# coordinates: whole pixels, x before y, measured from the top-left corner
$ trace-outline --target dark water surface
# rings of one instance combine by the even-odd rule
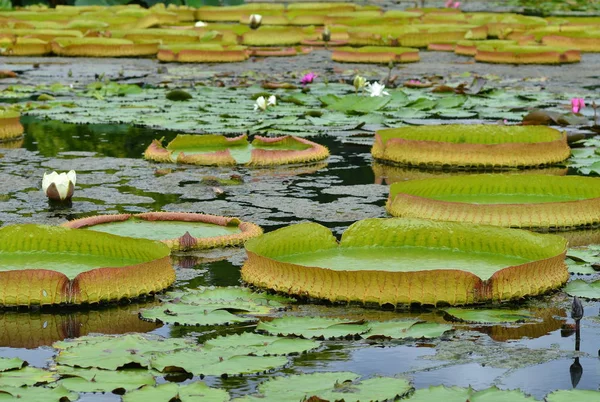
[[[266,232],[299,221],[312,220],[331,227],[338,236],[351,222],[370,217],[386,217],[384,208],[390,175],[373,166],[369,146],[343,142],[332,136],[311,138],[330,148],[332,156],[325,163],[271,169],[215,168],[150,163],[140,158],[144,150],[154,138],[173,139],[176,133],[119,125],[75,125],[24,117],[25,133],[22,148],[0,148],[0,193],[6,197],[0,200],[0,224],[25,223],[59,224],[67,220],[96,214],[158,210],[200,212],[235,216],[260,224]],[[508,326],[482,326],[456,325],[456,331],[439,340],[391,342],[372,344],[362,341],[326,341],[323,350],[294,358],[291,367],[273,373],[232,379],[208,378],[208,384],[223,387],[237,396],[253,391],[260,380],[282,373],[343,370],[366,375],[407,376],[417,388],[440,384],[485,388],[495,385],[504,389],[519,388],[541,400],[549,391],[573,388],[572,366],[576,356],[580,356],[581,376],[576,388],[598,389],[600,382],[600,334],[599,303],[586,302],[582,324],[580,352],[575,352],[575,334],[561,333],[561,326],[569,321],[570,298],[560,293],[526,301],[522,307],[543,310],[541,322]],[[138,309],[156,304],[154,299],[81,310],[7,311],[0,313],[0,356],[22,358],[34,366],[45,367],[54,353],[50,345],[60,339],[94,333],[150,332],[166,336],[197,336],[200,340],[253,329],[245,327],[208,328],[167,326],[140,321],[137,317]],[[176,289],[187,287],[240,285],[239,269],[245,257],[243,250],[233,249],[172,256],[177,272]],[[444,322],[442,314],[434,309],[411,311],[384,311],[354,306],[300,303],[292,312],[302,314],[386,319],[416,317]],[[78,180],[72,207],[64,208],[51,207],[40,190],[42,173],[53,169],[78,171]],[[228,177],[232,173],[242,175],[244,184],[236,186],[223,186],[224,194],[219,195],[201,181],[204,176]],[[423,176],[429,172],[403,169],[399,172],[400,180]],[[84,401],[120,400],[116,395],[85,395]]]

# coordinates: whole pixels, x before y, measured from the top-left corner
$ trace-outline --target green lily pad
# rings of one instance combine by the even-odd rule
[[[136,297],[148,293],[161,290],[171,284],[175,279],[175,273],[169,261],[169,249],[161,243],[143,239],[132,239],[91,231],[82,231],[66,228],[35,225],[14,225],[0,228],[0,257],[2,261],[1,272],[4,286],[0,289],[0,300],[7,305],[37,305],[90,303]]]
[[[41,402],[58,401],[62,402],[75,401],[79,398],[78,394],[70,391],[62,386],[50,387],[33,386],[25,387],[14,387],[2,386],[0,389],[0,401],[9,400],[14,400],[32,402]]]
[[[202,305],[207,304],[222,304],[225,306],[229,305],[235,311],[235,303],[253,303],[254,305],[252,312],[255,314],[264,314],[268,313],[273,309],[279,309],[284,308],[296,300],[292,298],[276,295],[271,295],[264,292],[253,292],[250,288],[232,287],[217,287],[213,288],[187,289],[185,292],[171,292],[167,295],[179,302],[190,304]]]
[[[472,390],[468,388],[437,386],[431,386],[428,388],[418,389],[413,393],[408,400],[411,402],[430,402],[434,401],[455,402],[464,402],[468,400],[472,392]]]
[[[551,393],[546,396],[545,400],[548,402],[570,402],[574,401],[581,402],[591,402],[598,401],[600,397],[600,391],[592,390],[581,390],[573,389],[571,390],[558,390]]]
[[[600,178],[573,176],[555,176],[520,174],[478,174],[476,175],[459,175],[395,183],[391,185],[387,209],[393,216],[418,218],[524,228],[570,228],[594,224],[600,222],[600,211],[595,205],[600,196]]]
[[[447,314],[460,321],[472,323],[487,323],[491,324],[502,323],[511,323],[535,320],[535,316],[530,312],[526,310],[489,309],[477,309],[455,308],[449,308],[444,310]]]
[[[92,369],[85,369],[73,368],[66,366],[58,366],[58,373],[64,378],[59,382],[62,386],[71,391],[80,392],[103,392],[114,393],[118,391],[122,392],[137,389],[145,385],[154,385],[155,381],[154,376],[146,370],[141,370],[132,369],[115,371]]]
[[[242,245],[247,239],[262,234],[262,229],[258,226],[235,218],[204,214],[169,212],[153,212],[139,214],[97,215],[71,221],[61,226],[73,228],[82,228],[121,236],[154,240],[159,240],[166,244],[172,249],[180,251],[187,251],[193,249],[208,249],[218,247]]]
[[[579,279],[569,282],[562,290],[571,296],[576,296],[584,298],[593,299],[600,299],[600,281],[589,282]]]
[[[563,285],[569,277],[564,261],[566,240],[558,236],[535,234],[528,231],[425,220],[411,219],[366,219],[354,223],[344,233],[339,243],[329,229],[314,223],[301,223],[277,230],[249,240],[245,245],[249,257],[242,268],[242,277],[247,283],[280,291],[337,301],[350,300],[382,304],[415,303],[436,304],[442,302],[457,305],[522,297],[526,294],[538,294]],[[304,328],[269,328],[274,323],[259,323],[259,329],[263,328],[273,333],[296,333]],[[548,270],[548,275],[539,275],[539,269]]]
[[[360,381],[356,380],[359,376],[353,373],[345,372],[326,372],[318,373],[295,375],[274,378],[258,386],[259,395],[252,395],[236,400],[238,402],[256,402],[260,401],[267,402],[275,401],[282,402],[294,402],[307,399],[313,396],[326,400],[373,401],[395,400],[396,398],[405,396],[413,388],[407,380],[400,378],[379,377]]]
[[[243,355],[247,352],[243,349],[239,350],[219,348],[214,348],[205,350],[201,349],[190,349],[180,350],[169,353],[160,353],[155,355],[152,360],[152,367],[162,372],[179,372],[183,371],[197,375],[213,375],[215,376],[249,374],[268,371],[288,364],[288,358],[281,356],[253,356]]]
[[[412,338],[416,339],[421,338],[435,338],[440,336],[445,332],[451,330],[453,326],[444,324],[420,322],[417,320],[391,320],[393,321],[377,322],[369,322],[370,331],[361,336],[368,338],[376,338],[381,337],[397,339]]]
[[[249,333],[242,333],[244,334],[219,337],[205,342],[204,348],[210,350],[215,348],[224,349],[241,349],[250,354],[259,356],[272,355],[289,355],[303,353],[320,347],[321,343],[312,340],[295,338],[286,338]]]
[[[330,109],[347,113],[369,113],[381,109],[391,101],[391,97],[387,96],[375,97],[371,97],[359,95],[346,95],[328,104],[328,108]]]
[[[146,321],[161,322],[167,324],[208,326],[206,325],[223,325],[231,323],[248,322],[256,321],[257,319],[253,317],[242,317],[232,314],[229,310],[240,313],[247,313],[257,305],[249,303],[248,304],[240,303],[234,306],[223,303],[206,304],[202,305],[195,304],[173,303],[167,303],[148,309],[144,309],[140,311],[140,317]]]
[[[20,369],[27,365],[27,362],[24,361],[18,358],[0,358],[0,372],[2,372],[10,370]]]
[[[361,322],[357,322],[334,318],[312,317],[302,317],[286,316],[288,317],[277,318],[268,322],[262,322],[257,326],[257,330],[262,330],[275,335],[292,335],[301,336],[305,338],[322,338],[329,339],[357,335],[365,333],[369,330],[368,324]]]
[[[0,390],[4,387],[16,387],[31,386],[37,384],[55,382],[58,378],[57,374],[38,368],[30,367],[26,367],[19,370],[14,370],[6,371],[0,374]]]
[[[152,355],[159,352],[172,351],[192,347],[196,344],[189,340],[174,338],[169,339],[139,334],[130,334],[121,336],[88,336],[54,343],[52,346],[60,350],[56,360],[58,364],[75,367],[92,367],[109,370],[113,370],[131,363],[136,363],[144,367],[149,367]]]
[[[501,390],[494,386],[490,388],[476,392],[473,392],[469,400],[471,402],[535,402],[538,400],[525,394],[519,390]]]
[[[203,402],[226,402],[230,400],[229,394],[223,390],[208,387],[204,382],[195,382],[184,385],[180,385],[172,383],[168,383],[155,386],[146,386],[138,390],[129,392],[122,397],[123,402],[137,402],[160,401],[165,401],[178,400],[182,402],[195,402],[200,400]]]

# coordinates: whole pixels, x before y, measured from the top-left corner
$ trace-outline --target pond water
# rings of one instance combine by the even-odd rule
[[[149,163],[141,159],[142,152],[154,138],[172,139],[175,133],[123,125],[75,125],[24,117],[25,133],[23,148],[1,149],[0,172],[2,193],[8,196],[0,200],[0,221],[3,225],[24,222],[55,224],[99,213],[142,212],[157,210],[197,212],[236,216],[259,224],[267,231],[304,220],[313,220],[331,228],[338,237],[350,223],[363,218],[386,216],[384,206],[388,191],[385,180],[374,171],[368,145],[361,145],[328,137],[315,137],[311,139],[329,147],[332,157],[324,163],[308,166],[293,166],[276,169],[214,168]],[[326,341],[320,350],[292,358],[293,363],[286,368],[265,374],[231,378],[206,377],[207,384],[221,387],[238,396],[254,391],[259,381],[284,373],[346,370],[363,375],[406,376],[417,389],[440,384],[481,389],[496,385],[502,389],[521,389],[539,399],[554,389],[598,389],[600,382],[600,362],[598,358],[600,335],[599,303],[586,301],[579,350],[575,352],[575,333],[561,328],[568,322],[571,298],[560,292],[525,301],[516,307],[534,310],[537,318],[534,322],[505,325],[470,325],[456,322],[454,332],[432,341],[367,342],[363,340]],[[253,326],[242,325],[212,328],[154,324],[139,320],[136,312],[158,303],[152,299],[127,304],[78,309],[0,312],[0,357],[17,356],[38,367],[46,367],[55,352],[50,346],[53,341],[94,333],[146,332],[171,337],[192,336],[201,341],[219,335],[251,331]],[[176,290],[199,286],[228,286],[240,284],[240,267],[245,257],[243,250],[231,249],[174,255],[172,259],[177,272]],[[449,322],[440,309],[394,310],[303,301],[293,306],[289,314],[349,317],[353,319],[382,320],[417,317],[426,321]],[[39,179],[44,171],[67,168],[77,169],[78,183],[71,207],[59,207],[49,204],[39,189]],[[244,184],[222,187],[223,193],[219,195],[201,181],[204,176],[228,177],[233,173],[243,176]],[[118,395],[86,394],[82,401],[119,401]]]

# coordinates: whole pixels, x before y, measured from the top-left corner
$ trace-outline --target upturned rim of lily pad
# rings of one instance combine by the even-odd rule
[[[583,52],[600,52],[600,37],[577,37],[561,35],[547,35],[542,38],[542,43],[549,46],[566,47]]]
[[[144,158],[160,162],[165,162],[191,164],[205,166],[232,166],[237,164],[228,148],[234,146],[244,146],[248,144],[248,138],[246,134],[231,138],[220,135],[205,134],[197,135],[180,134],[164,148],[160,140],[154,140],[144,152]],[[251,160],[240,165],[256,167],[263,167],[289,164],[308,163],[320,161],[329,157],[329,151],[327,147],[301,137],[290,136],[276,137],[265,137],[256,135],[250,144],[258,147],[251,150]],[[193,154],[186,154],[182,152],[178,154],[175,161],[172,156],[174,151],[180,144],[193,145],[199,147],[209,145],[222,147],[224,150]],[[293,149],[293,146],[300,146],[304,149]],[[271,149],[260,149],[261,146],[267,146]],[[282,149],[272,149],[277,147]]]
[[[391,184],[386,210],[395,217],[424,218],[440,221],[460,222],[518,228],[538,228],[548,230],[563,230],[600,224],[600,178],[577,176],[568,176],[483,174],[432,178]],[[512,194],[539,197],[534,202],[505,201],[486,201],[485,197],[499,194]],[[472,202],[451,201],[446,198],[448,194],[457,195],[471,195]],[[562,196],[562,200],[544,202],[544,196],[553,197]]]
[[[1,56],[42,56],[51,53],[52,51],[50,42],[34,38],[24,38],[18,37],[8,43],[2,42],[4,50]]]
[[[178,44],[164,45],[159,47],[157,55],[157,60],[166,62],[240,62],[249,59],[249,53],[246,46],[234,45],[207,44],[189,43],[176,43]]]
[[[478,47],[475,56],[475,61],[482,62],[504,64],[555,64],[576,63],[581,61],[581,51],[574,49],[562,48],[551,46],[527,46],[511,45],[497,48],[492,48]]]
[[[474,168],[501,169],[520,167],[538,167],[561,162],[569,158],[571,151],[567,143],[567,137],[565,133],[546,126],[486,125],[450,125],[410,126],[376,131],[374,144],[371,150],[373,157],[379,161],[401,165],[416,166],[428,168],[442,166],[470,169]]]
[[[10,142],[15,140],[22,136],[24,132],[24,128],[20,122],[20,114],[15,111],[0,111],[0,143],[5,142]]]
[[[76,305],[116,301],[123,299],[130,299],[160,291],[171,285],[175,280],[175,272],[171,265],[169,248],[160,242],[143,239],[136,239],[90,231],[77,231],[66,227],[27,224],[6,226],[0,229],[0,254],[26,252],[41,255],[66,252],[71,255],[75,254],[99,256],[107,255],[138,260],[138,263],[116,267],[112,266],[101,266],[82,272],[70,279],[62,272],[38,267],[27,269],[0,271],[0,281],[4,284],[0,289],[0,306],[11,306]]]
[[[250,47],[248,50],[248,54],[251,56],[266,57],[278,57],[295,56],[301,54],[307,54],[311,52],[313,48],[304,46],[302,47]]]
[[[419,55],[419,50],[415,48],[401,47],[364,46],[359,48],[343,47],[333,49],[332,56],[332,60],[340,62],[369,63],[384,63],[395,62],[400,63],[417,62],[420,60]]]
[[[185,232],[179,238],[166,239],[160,240],[172,250],[179,251],[185,251],[238,246],[244,244],[247,240],[260,235],[263,233],[262,228],[254,223],[242,221],[238,218],[196,213],[180,212],[147,212],[149,213],[129,214],[99,215],[73,220],[65,223],[60,226],[76,229],[85,228],[91,228],[95,225],[116,222],[122,222],[131,219],[140,219],[148,221],[165,221],[198,222],[211,224],[226,227],[238,227],[241,232],[235,234],[207,237],[192,237],[189,232]]]
[[[159,47],[160,41],[145,41],[135,42],[130,40],[110,38],[86,37],[84,38],[56,38],[51,42],[52,52],[60,56],[81,57],[123,57],[152,56],[156,55]]]
[[[537,234],[529,231],[488,226],[414,219],[391,219],[372,218],[355,222],[345,231],[339,243],[329,229],[319,224],[308,222],[285,227],[250,240],[245,245],[248,257],[241,270],[242,280],[260,288],[268,288],[283,293],[333,301],[355,301],[364,303],[389,304],[461,305],[512,300],[545,293],[561,286],[569,277],[564,261],[567,241],[559,236]],[[307,254],[329,250],[355,248],[372,249],[376,254],[376,247],[444,247],[471,252],[485,252],[524,257],[527,262],[501,268],[485,281],[470,270],[456,268],[409,271],[389,271],[376,269],[344,270],[302,265],[280,260],[292,254]]]

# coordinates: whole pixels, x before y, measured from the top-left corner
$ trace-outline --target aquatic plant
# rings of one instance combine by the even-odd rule
[[[42,184],[42,190],[47,197],[52,200],[61,201],[70,200],[74,192],[74,187],[76,183],[76,173],[73,169],[66,173],[61,173],[59,174],[55,171],[49,174],[44,173]]]
[[[346,230],[339,244],[328,228],[314,223],[302,223],[271,232],[250,240],[245,245],[248,257],[241,271],[243,280],[259,287],[269,288],[281,292],[335,301],[356,301],[380,304],[432,304],[445,303],[456,305],[515,299],[529,295],[541,294],[563,284],[569,276],[564,261],[566,242],[562,237],[499,228],[413,219],[367,219],[355,223]]]
[[[312,83],[317,76],[317,74],[312,72],[305,74],[301,79],[301,84],[304,85],[311,83]]]
[[[385,87],[386,86],[377,82],[372,82],[374,83],[368,83],[364,86],[369,93],[371,97],[389,96],[390,94],[386,91],[384,91]]]
[[[585,106],[585,103],[583,98],[572,98],[571,100],[572,112],[576,114],[580,112]]]
[[[276,104],[276,96],[274,95],[270,95],[272,96],[269,96],[268,100],[263,96],[258,97],[254,105],[254,109],[255,111],[259,110],[264,111],[270,106],[275,106]]]

